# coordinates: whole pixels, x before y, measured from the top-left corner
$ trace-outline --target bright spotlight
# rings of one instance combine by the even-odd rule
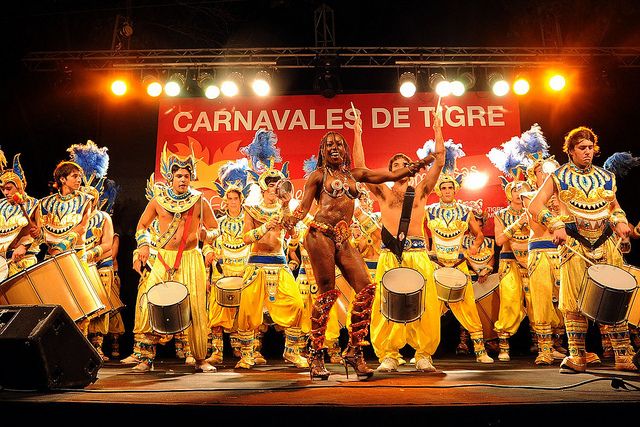
[[[458,97],[464,94],[465,90],[465,87],[463,83],[458,80],[455,80],[450,83],[451,94]]]
[[[412,97],[415,93],[417,88],[416,85],[416,77],[414,73],[410,72],[405,72],[401,74],[399,81],[400,85],[399,90],[402,96],[407,98]]]
[[[444,97],[448,96],[452,93],[451,84],[451,83],[445,80],[436,84],[435,91],[440,97]]]
[[[214,79],[210,74],[205,72],[200,75],[198,79],[198,84],[203,91],[205,96],[209,99],[213,99],[217,98],[220,94],[220,89],[215,83]]]
[[[552,90],[557,91],[564,89],[566,82],[565,77],[559,74],[557,74],[552,76],[549,80],[549,86]]]
[[[266,71],[262,70],[262,71],[257,72],[252,83],[252,88],[255,94],[261,97],[267,96],[270,92],[271,87],[270,86],[271,78],[270,74]]]
[[[174,97],[179,95],[186,81],[186,79],[184,75],[180,73],[175,73],[170,76],[168,81],[165,85],[164,89],[167,96]]]
[[[237,72],[232,72],[224,80],[221,85],[221,91],[224,96],[231,97],[236,96],[239,92],[239,86],[242,80],[242,75]]]
[[[461,96],[468,90],[474,87],[476,80],[475,75],[470,72],[464,72],[455,80],[451,82],[451,93],[455,96]]]
[[[158,79],[155,75],[150,74],[143,76],[143,85],[146,89],[147,94],[152,97],[158,97],[162,92],[163,88]]]
[[[470,190],[477,190],[483,188],[487,183],[489,178],[487,174],[483,172],[475,171],[471,171],[465,178],[463,182],[463,187]]]
[[[524,78],[519,78],[514,82],[513,87],[513,91],[518,95],[524,95],[528,93],[530,89],[530,85],[528,81]]]
[[[123,96],[127,91],[127,85],[125,81],[120,79],[113,81],[111,85],[111,91],[117,96]]]
[[[493,73],[488,77],[489,85],[495,95],[500,97],[505,95],[509,92],[510,88],[508,83],[500,73]]]

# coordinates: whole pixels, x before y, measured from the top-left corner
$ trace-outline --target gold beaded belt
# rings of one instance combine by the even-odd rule
[[[343,242],[348,242],[351,236],[351,231],[349,226],[346,221],[342,220],[338,222],[335,226],[313,220],[310,222],[309,227],[313,229],[317,229],[328,237],[335,242],[336,248],[339,248]]]

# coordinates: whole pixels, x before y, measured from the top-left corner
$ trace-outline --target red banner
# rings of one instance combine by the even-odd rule
[[[213,189],[219,169],[228,161],[243,158],[238,149],[251,143],[257,129],[272,129],[276,134],[282,159],[289,162],[290,176],[300,197],[304,183],[302,166],[305,159],[318,154],[320,140],[327,131],[341,132],[349,144],[353,142],[353,121],[352,102],[363,119],[363,142],[367,166],[371,168],[387,168],[389,158],[395,153],[402,152],[417,160],[416,152],[428,139],[433,139],[432,114],[436,107],[438,97],[433,93],[417,93],[412,99],[393,93],[380,94],[340,95],[330,99],[313,95],[298,96],[250,97],[225,98],[213,101],[203,98],[186,98],[164,99],[160,102],[156,159],[158,165],[163,144],[167,142],[168,149],[183,155],[188,153],[191,145],[198,159],[198,180],[193,185],[205,192],[215,209],[220,201]],[[444,110],[443,136],[461,145],[466,155],[457,161],[458,168],[475,168],[489,177],[486,186],[474,190],[464,185],[456,197],[462,200],[482,200],[490,215],[497,209],[506,206],[506,199],[498,177],[500,173],[490,162],[486,156],[490,149],[521,133],[518,103],[515,96],[495,97],[486,92],[469,92],[461,97],[447,97],[440,100]],[[493,235],[493,222],[489,221],[484,230]],[[428,202],[437,201],[433,194]],[[157,167],[156,177],[160,178]]]

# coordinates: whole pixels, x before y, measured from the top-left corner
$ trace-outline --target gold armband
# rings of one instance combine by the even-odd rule
[[[86,252],[87,259],[88,261],[93,262],[97,261],[101,256],[103,253],[103,248],[99,245]]]
[[[206,238],[207,242],[211,242],[215,240],[216,238],[220,236],[220,231],[217,229],[210,229],[212,230],[207,230],[206,234]]]
[[[623,223],[628,223],[626,216],[626,214],[622,209],[618,208],[613,211],[612,211],[610,215],[609,220],[612,226],[615,227],[618,223],[625,222]]]
[[[205,257],[206,257],[210,254],[215,252],[214,251],[213,247],[209,244],[204,244],[203,247],[202,252]]]
[[[549,232],[553,232],[557,230],[565,227],[565,223],[559,217],[555,217],[549,210],[545,208],[540,211],[537,216],[537,222],[547,228]]]
[[[146,245],[150,245],[151,243],[151,239],[149,231],[145,229],[142,229],[135,232],[135,239],[137,243],[137,247],[140,247]]]
[[[305,217],[305,215],[303,212],[303,210],[302,205],[298,205],[298,207],[293,211],[294,212],[290,215],[298,221],[302,221]]]
[[[244,234],[249,237],[251,243],[258,241],[266,234],[268,230],[266,226],[266,224],[263,224],[259,227],[251,230]]]

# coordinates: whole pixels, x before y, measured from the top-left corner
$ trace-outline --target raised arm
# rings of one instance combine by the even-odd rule
[[[432,164],[426,174],[425,179],[420,182],[416,188],[416,193],[419,198],[425,198],[430,194],[437,182],[445,162],[445,155],[444,140],[442,132],[442,118],[440,114],[433,113],[433,125],[435,140],[435,151],[430,155],[434,159]]]
[[[354,134],[353,153],[353,157],[354,167],[359,167],[366,168],[365,159],[362,141],[362,121],[360,116],[358,115],[355,120],[354,125]]]
[[[413,176],[421,169],[425,167],[425,163],[422,159],[421,161],[411,163],[406,167],[394,171],[390,171],[383,169],[378,169],[356,168],[351,171],[353,176],[356,181],[360,182],[377,184],[381,184],[388,181],[397,181],[406,177]]]
[[[311,208],[315,199],[321,188],[322,183],[323,171],[318,169],[311,173],[306,181],[301,202],[292,214],[285,216],[282,221],[283,225],[286,229],[292,229],[299,221],[303,220]]]

